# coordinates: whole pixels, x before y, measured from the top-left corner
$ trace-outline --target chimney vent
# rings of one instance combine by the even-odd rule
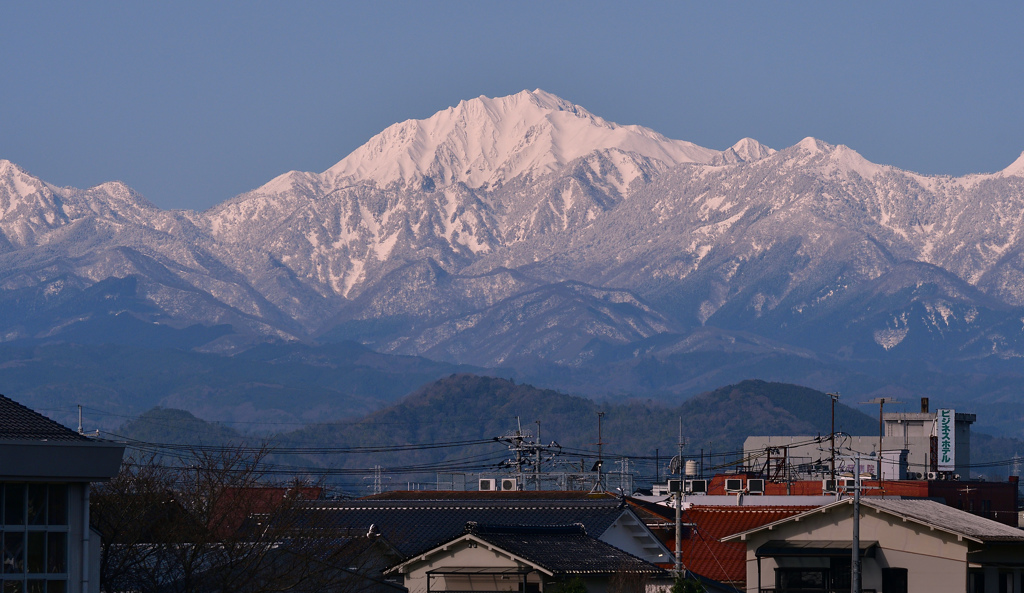
[[[922,397],[921,400],[921,413],[929,413],[929,398],[927,397]]]

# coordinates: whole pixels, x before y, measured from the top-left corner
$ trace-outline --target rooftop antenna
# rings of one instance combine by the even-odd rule
[[[78,426],[77,431],[79,435],[86,436],[93,436],[98,437],[100,433],[98,429],[93,432],[89,434],[85,434],[83,427],[83,408],[81,404],[76,407],[78,407]]]

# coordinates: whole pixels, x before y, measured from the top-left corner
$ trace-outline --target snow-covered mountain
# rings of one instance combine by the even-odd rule
[[[1001,172],[960,177],[925,176],[869,162],[852,149],[809,138],[778,152],[747,137],[721,152],[665,137],[647,128],[614,124],[539,89],[504,98],[474,98],[424,119],[395,123],[323,173],[289,172],[205,212],[161,211],[119,182],[84,190],[53,187],[6,161],[0,161],[0,305],[0,340],[58,336],[70,328],[116,314],[168,326],[230,324],[234,333],[204,347],[226,349],[262,336],[290,339],[356,339],[377,349],[484,365],[510,365],[533,360],[580,368],[602,356],[667,356],[715,327],[715,349],[731,334],[752,347],[844,361],[926,356],[931,360],[1010,359],[1024,355],[1024,155]]]

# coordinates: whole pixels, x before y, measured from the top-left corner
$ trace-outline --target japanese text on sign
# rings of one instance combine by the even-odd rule
[[[937,420],[936,431],[938,439],[938,460],[937,467],[939,471],[953,471],[955,468],[955,412],[951,409],[939,409],[937,412]]]

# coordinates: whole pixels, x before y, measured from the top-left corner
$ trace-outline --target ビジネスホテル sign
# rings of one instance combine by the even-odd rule
[[[955,468],[955,412],[951,409],[937,409],[936,434],[938,442],[937,461],[937,469],[940,471],[953,471]]]

